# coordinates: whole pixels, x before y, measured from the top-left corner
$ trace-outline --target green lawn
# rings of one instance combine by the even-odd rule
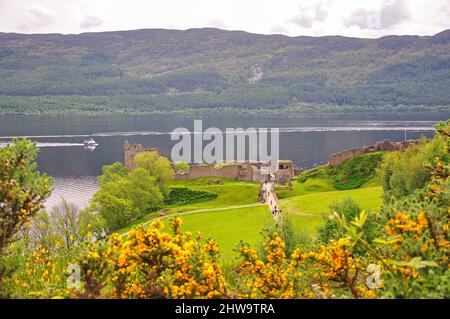
[[[347,197],[351,198],[360,205],[362,209],[373,210],[378,210],[382,202],[382,187],[371,187],[369,188],[362,188],[353,190],[339,191],[334,191],[315,193],[286,198],[279,201],[279,205],[285,215],[289,216],[298,230],[314,236],[318,227],[323,221],[322,216],[327,216],[330,212],[329,206],[333,203],[342,200]]]
[[[260,184],[251,182],[242,182],[223,178],[219,179],[224,183],[219,185],[211,184],[212,185],[207,184],[208,180],[216,180],[217,178],[212,177],[210,178],[202,178],[186,181],[173,181],[172,187],[186,187],[192,189],[217,193],[218,197],[215,199],[203,202],[189,204],[181,206],[170,207],[170,213],[177,213],[200,209],[217,208],[223,207],[245,205],[257,203]]]
[[[217,178],[211,177],[205,177],[197,179],[184,181],[175,180],[171,184],[172,187],[186,187],[193,190],[199,190],[211,192],[218,194],[217,198],[207,201],[175,206],[166,206],[157,212],[152,212],[145,216],[134,221],[129,225],[118,231],[120,233],[125,233],[129,231],[135,226],[142,223],[159,216],[160,212],[164,211],[164,215],[169,215],[198,210],[204,210],[222,208],[233,206],[249,205],[258,203],[259,183],[247,182],[242,182],[234,180],[222,178],[220,180],[224,183],[216,185],[214,184],[209,185],[207,182],[210,180],[217,180]]]
[[[319,227],[323,224],[324,220],[323,216],[319,214],[315,215],[303,215],[287,214],[294,226],[297,231],[307,236],[312,238],[316,237],[317,233]],[[285,212],[283,216],[286,216]]]
[[[382,180],[381,176],[377,175],[376,174],[373,178],[363,185],[362,184],[361,188],[369,188],[378,186],[382,185]]]
[[[322,192],[333,191],[335,189],[329,179],[321,178],[309,178],[303,183],[299,182],[296,180],[292,181],[293,189],[291,190],[283,190],[281,189],[276,192],[279,199],[282,199],[302,195],[313,193]],[[277,187],[277,185],[274,186]]]
[[[272,225],[274,221],[267,206],[261,204],[261,206],[233,209],[222,210],[207,212],[191,213],[180,216],[183,221],[182,231],[190,231],[194,233],[198,232],[202,233],[203,238],[214,238],[218,243],[222,259],[229,259],[238,256],[234,249],[240,240],[246,241],[252,244],[257,244],[261,240],[260,232],[265,226]],[[166,228],[169,223],[169,218],[165,218]]]

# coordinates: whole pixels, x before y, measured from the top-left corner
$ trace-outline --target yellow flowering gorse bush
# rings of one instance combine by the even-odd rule
[[[225,280],[218,262],[219,252],[216,241],[208,240],[202,245],[200,238],[194,238],[190,232],[181,233],[181,219],[175,218],[172,225],[173,235],[164,230],[164,224],[160,219],[151,223],[148,228],[141,227],[133,230],[125,241],[118,235],[113,235],[104,249],[88,249],[88,253],[82,256],[81,263],[87,266],[83,271],[86,282],[94,282],[92,277],[96,275],[101,278],[107,274],[111,287],[107,290],[102,284],[103,280],[94,280],[98,284],[90,285],[107,291],[103,294],[116,298],[217,298],[225,295]],[[103,269],[108,272],[98,272]]]

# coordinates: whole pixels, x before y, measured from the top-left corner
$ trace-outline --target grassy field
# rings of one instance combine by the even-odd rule
[[[156,212],[153,212],[145,216],[134,221],[128,226],[123,228],[118,232],[122,234],[131,230],[135,226],[147,222],[148,220],[156,218],[162,215],[173,215],[192,211],[207,210],[213,209],[215,210],[232,206],[243,206],[257,204],[259,187],[259,183],[241,182],[233,180],[221,178],[222,184],[208,184],[208,181],[214,181],[218,179],[212,177],[208,178],[201,178],[193,180],[183,181],[173,181],[171,187],[186,187],[193,190],[199,190],[217,193],[217,198],[207,201],[187,204],[178,206],[174,205],[169,205]]]
[[[183,231],[200,232],[204,238],[212,238],[217,241],[220,249],[222,259],[228,259],[236,257],[239,254],[234,250],[241,239],[254,245],[260,242],[260,233],[263,228],[275,223],[269,211],[268,207],[264,205],[259,206],[235,209],[230,209],[205,212],[201,212],[183,215],[181,216],[183,221]],[[165,217],[165,223],[168,224],[169,219]]]
[[[343,200],[345,198],[350,197],[361,206],[362,209],[372,210],[376,210],[380,207],[382,200],[382,188],[377,186],[357,189],[353,190],[339,191],[318,192],[286,198],[279,201],[279,205],[285,215],[289,216],[292,220],[298,231],[314,236],[316,234],[317,228],[323,221],[323,217],[330,213],[329,207],[332,203]]]
[[[306,182],[302,183],[295,181],[292,182],[293,188],[292,190],[277,190],[276,192],[279,199],[289,198],[291,197],[308,194],[322,192],[332,191],[337,190],[331,184],[330,180],[323,178],[309,178]]]
[[[280,200],[279,203],[280,207],[286,211],[293,214],[298,213],[311,213],[315,214],[328,213],[330,204],[341,200],[347,197],[351,197],[356,202],[364,209],[373,210],[378,209],[382,201],[382,187],[372,187],[370,188],[364,188],[353,190],[324,192],[302,195]]]
[[[220,178],[223,184],[208,184],[208,181],[214,181],[218,178],[200,178],[195,180],[183,181],[173,181],[171,187],[186,187],[193,190],[199,190],[217,193],[217,198],[207,201],[177,206],[167,206],[161,210],[150,214],[134,222],[127,227],[122,229],[120,233],[125,234],[137,225],[158,217],[163,218],[167,228],[173,216],[178,215],[183,219],[183,231],[200,232],[204,238],[214,238],[218,243],[223,260],[230,260],[238,255],[234,250],[240,239],[256,245],[260,240],[260,233],[263,228],[274,223],[267,205],[261,205],[257,202],[260,183],[242,182]],[[228,208],[234,206],[245,206],[238,208]],[[255,205],[250,207],[244,207],[248,205]],[[164,212],[164,217],[159,215]]]
[[[172,187],[186,187],[190,189],[212,192],[218,194],[217,198],[209,201],[189,204],[181,206],[177,206],[169,207],[171,213],[179,213],[193,210],[224,207],[245,205],[257,203],[258,199],[259,183],[243,182],[221,178],[222,184],[208,184],[208,181],[214,181],[218,179],[213,177],[209,178],[202,178],[186,181],[173,181]]]

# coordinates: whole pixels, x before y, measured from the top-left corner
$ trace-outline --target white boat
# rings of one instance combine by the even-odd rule
[[[84,146],[98,146],[98,143],[95,142],[92,137],[87,137],[89,138],[84,138]]]

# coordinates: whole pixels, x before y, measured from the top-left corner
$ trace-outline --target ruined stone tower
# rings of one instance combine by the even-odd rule
[[[128,170],[132,170],[134,167],[134,161],[133,161],[136,154],[143,152],[158,151],[158,149],[156,148],[144,148],[141,144],[131,143],[131,144],[126,140],[125,140],[123,145],[124,151],[124,165]]]

